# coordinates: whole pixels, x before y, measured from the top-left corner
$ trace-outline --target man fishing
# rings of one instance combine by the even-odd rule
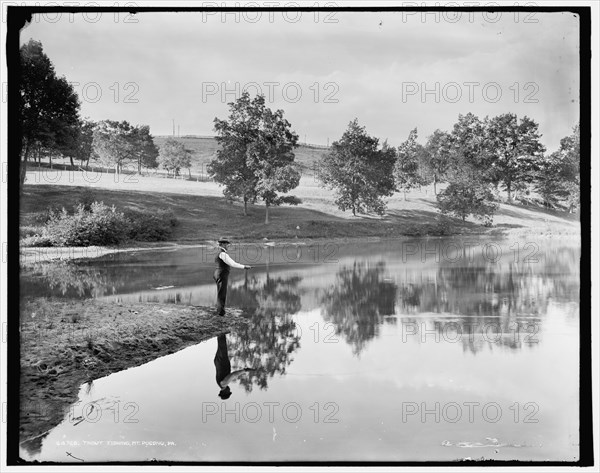
[[[216,371],[216,381],[220,389],[218,396],[224,400],[228,399],[231,395],[231,389],[229,385],[238,379],[242,374],[255,372],[256,370],[248,368],[237,370],[231,373],[231,365],[228,353],[226,334],[223,334],[217,337],[218,348],[214,360]]]
[[[216,268],[213,277],[217,286],[217,315],[221,316],[225,316],[225,308],[228,280],[230,267],[241,269],[251,269],[251,266],[239,264],[232,259],[227,252],[227,248],[230,242],[227,238],[222,238],[218,240],[219,248],[219,252],[215,258]]]

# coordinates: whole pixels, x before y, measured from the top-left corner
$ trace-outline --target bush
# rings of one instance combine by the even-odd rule
[[[42,234],[43,228],[43,227],[36,226],[22,225],[19,229],[20,236],[21,238],[25,238],[33,236],[38,236]]]
[[[46,208],[45,210],[31,214],[30,221],[34,223],[45,224],[53,217],[61,212],[62,207],[54,205]]]
[[[167,210],[159,210],[155,212],[138,211],[134,210],[127,210],[125,215],[129,223],[127,235],[129,239],[140,241],[166,241],[172,232],[172,228],[177,224],[177,220],[171,211]]]
[[[24,247],[48,247],[55,246],[50,238],[46,236],[36,235],[28,236],[20,240],[20,245]]]
[[[152,212],[129,210],[124,213],[116,210],[114,206],[110,207],[101,202],[87,202],[89,195],[84,195],[80,200],[73,213],[69,214],[65,208],[58,211],[54,208],[38,213],[37,217],[45,222],[44,227],[30,226],[24,226],[20,227],[21,245],[26,246],[74,246],[117,245],[127,240],[148,241],[163,241],[168,239],[171,235],[173,227],[177,225],[178,221],[170,210],[158,210]]]
[[[69,215],[64,207],[60,213],[55,215],[47,222],[42,236],[47,238],[56,246],[83,246],[119,244],[127,238],[128,222],[123,213],[116,210],[114,206],[110,207],[101,202],[92,202],[89,211],[85,210],[83,203],[78,205],[73,215]]]
[[[78,200],[78,204],[81,204],[86,211],[91,211],[92,204],[97,201],[96,200],[95,195],[93,191],[89,188],[86,188],[82,193],[79,199]]]

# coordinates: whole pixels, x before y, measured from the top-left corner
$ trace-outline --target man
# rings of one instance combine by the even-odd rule
[[[230,267],[241,269],[250,269],[251,266],[239,264],[230,257],[227,252],[227,248],[230,242],[227,238],[222,238],[218,240],[219,248],[219,252],[215,258],[216,268],[213,277],[217,286],[217,315],[221,316],[225,316],[225,306],[226,300],[228,279],[230,270]]]
[[[220,389],[218,396],[224,400],[228,399],[231,395],[231,390],[229,386],[233,381],[237,380],[243,373],[257,371],[249,368],[246,368],[232,372],[228,353],[226,335],[223,334],[217,337],[218,347],[214,360],[216,371],[216,381]]]

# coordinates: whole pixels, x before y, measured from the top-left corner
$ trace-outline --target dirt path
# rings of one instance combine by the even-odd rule
[[[35,298],[23,302],[21,314],[21,332],[20,439],[24,448],[32,448],[41,441],[47,432],[62,421],[71,404],[75,402],[81,385],[109,374],[143,364],[238,327],[246,322],[238,310],[229,310],[226,318],[216,317],[212,308],[150,303],[125,304],[95,300],[69,301]]]

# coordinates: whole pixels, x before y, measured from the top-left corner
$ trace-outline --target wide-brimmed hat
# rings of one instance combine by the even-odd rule
[[[226,243],[231,243],[231,242],[228,238],[224,237],[222,237],[217,240],[217,241],[219,244]]]

